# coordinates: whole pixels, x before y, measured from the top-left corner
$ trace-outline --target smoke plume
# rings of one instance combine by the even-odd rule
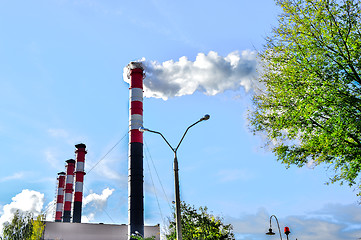
[[[150,97],[161,98],[166,100],[170,97],[187,95],[191,95],[196,91],[200,91],[207,95],[215,95],[223,92],[227,90],[239,90],[242,85],[247,92],[255,85],[257,63],[256,52],[244,51],[240,53],[237,51],[229,53],[226,57],[219,56],[217,52],[212,51],[207,54],[199,53],[194,61],[190,61],[186,56],[182,57],[177,61],[170,60],[162,63],[154,61],[148,61],[143,58],[141,61],[145,69],[146,77],[144,80],[144,97]],[[129,83],[127,76],[127,69],[124,67],[123,79]]]

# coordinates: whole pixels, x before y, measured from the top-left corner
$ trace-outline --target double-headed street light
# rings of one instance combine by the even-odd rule
[[[176,230],[177,240],[182,240],[182,228],[181,221],[180,200],[179,181],[178,168],[177,151],[186,134],[190,128],[202,121],[208,120],[211,116],[207,114],[206,115],[196,122],[191,125],[187,128],[177,146],[177,147],[173,148],[171,145],[163,135],[161,132],[155,131],[142,127],[139,128],[139,131],[144,132],[146,131],[158,134],[161,136],[174,153],[174,174],[175,194],[176,214]]]

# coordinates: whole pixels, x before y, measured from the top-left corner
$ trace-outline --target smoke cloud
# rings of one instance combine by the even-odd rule
[[[25,189],[20,193],[16,195],[16,196],[12,198],[12,202],[9,204],[4,205],[1,217],[0,218],[0,233],[2,232],[3,226],[4,223],[12,220],[14,213],[18,210],[21,212],[30,212],[34,214],[34,216],[36,216],[40,214],[42,210],[44,202],[44,194],[41,193],[36,191]]]
[[[211,51],[207,54],[199,53],[194,61],[190,61],[187,57],[183,56],[177,61],[170,60],[162,63],[154,61],[148,61],[143,58],[141,61],[145,69],[146,77],[144,80],[144,97],[150,97],[161,98],[165,100],[171,97],[187,95],[190,95],[197,91],[201,92],[207,95],[215,95],[223,92],[227,90],[239,90],[242,86],[247,92],[254,87],[257,74],[256,70],[258,63],[256,53],[251,51],[243,51],[240,53],[236,51],[230,53],[225,57],[220,56],[217,52]],[[127,76],[127,69],[124,67],[123,76],[123,80],[129,83]]]

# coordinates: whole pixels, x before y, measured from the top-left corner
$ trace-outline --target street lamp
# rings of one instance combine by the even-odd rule
[[[282,237],[280,229],[278,220],[276,216],[274,215],[273,214],[270,218],[270,225],[269,232],[265,233],[268,235],[275,235],[275,234],[272,230],[271,220],[273,216],[276,220],[280,236],[280,239],[282,240]]]
[[[270,235],[274,235],[276,234],[272,231],[271,220],[273,216],[276,219],[279,232],[280,236],[280,239],[282,240],[282,237],[280,229],[278,220],[276,216],[274,215],[273,214],[270,218],[270,226],[269,231],[265,234]],[[288,236],[290,233],[289,227],[285,227],[284,230],[285,235],[287,236],[287,240],[289,240]]]
[[[174,153],[174,174],[175,194],[176,214],[176,230],[177,240],[182,240],[182,228],[181,221],[180,200],[179,181],[178,168],[177,151],[186,134],[190,128],[202,121],[208,120],[211,116],[207,114],[206,115],[188,127],[184,133],[176,148],[173,148],[171,145],[163,135],[161,132],[155,131],[142,127],[138,128],[140,132],[144,132],[146,131],[158,134],[161,136]]]

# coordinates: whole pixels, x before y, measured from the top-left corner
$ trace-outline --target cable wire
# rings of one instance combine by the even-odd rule
[[[166,193],[165,192],[163,185],[161,181],[157,170],[154,163],[153,158],[152,158],[149,150],[148,145],[144,137],[144,140],[145,146],[150,158],[154,169],[156,173],[157,177],[162,189],[164,195],[166,199],[171,212],[172,212],[172,208],[170,204],[170,202]]]
[[[106,211],[104,207],[102,210],[105,214],[106,212],[106,214],[112,222],[114,225],[115,222],[111,217],[107,211]],[[82,186],[86,188],[89,193],[91,191],[83,184],[84,185]],[[94,199],[92,195],[90,196]]]
[[[146,157],[146,160],[150,176],[154,191],[157,202],[157,203],[161,217],[162,220],[165,227],[165,222],[162,212],[159,201],[157,194],[157,192],[153,179],[149,163],[148,158]],[[147,154],[145,154],[146,156],[147,156]]]
[[[87,174],[89,174],[101,161],[105,159],[105,158],[118,144],[126,137],[128,133],[127,133],[111,148],[95,165],[94,165],[91,169],[87,171]]]

